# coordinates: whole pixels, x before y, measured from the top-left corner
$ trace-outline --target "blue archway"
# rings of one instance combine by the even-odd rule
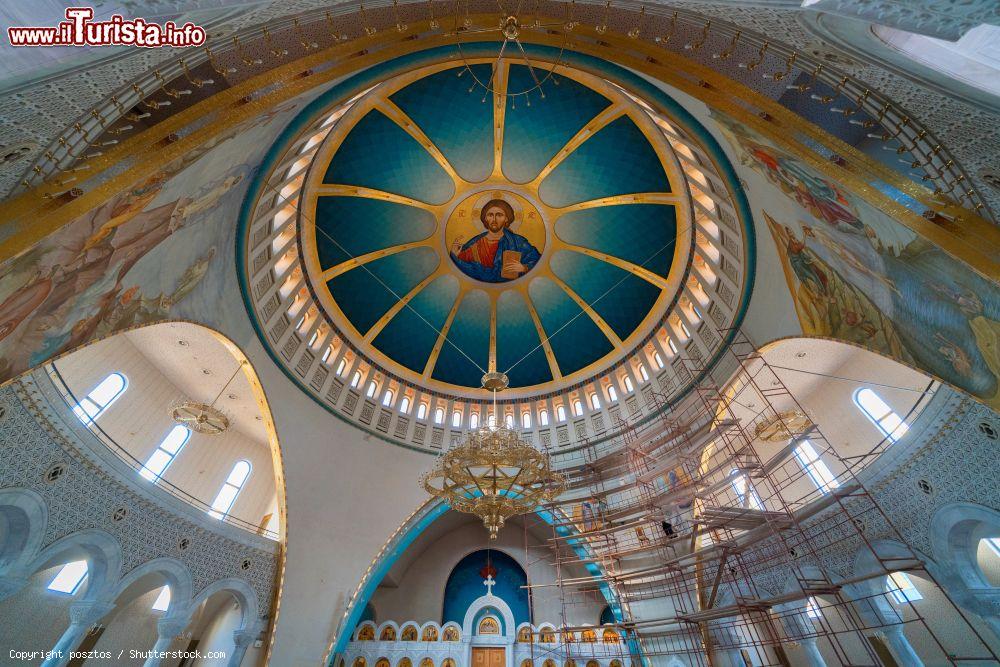
[[[523,568],[511,557],[500,550],[486,549],[473,552],[463,558],[453,569],[449,576],[445,588],[441,624],[451,621],[461,624],[466,612],[473,601],[486,594],[487,590],[483,583],[486,573],[491,574],[496,584],[492,586],[492,594],[503,599],[511,609],[516,623],[531,622],[531,612],[527,588],[527,578]]]

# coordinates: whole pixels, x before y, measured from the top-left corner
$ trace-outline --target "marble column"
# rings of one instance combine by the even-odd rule
[[[915,667],[923,667],[923,662],[917,654],[903,632],[902,618],[898,612],[890,606],[884,595],[868,595],[863,589],[859,590],[851,587],[846,587],[844,591],[852,601],[861,619],[867,628],[878,628],[884,634],[887,646],[899,664]]]
[[[809,621],[807,614],[807,607],[805,602],[793,604],[778,605],[774,610],[778,616],[785,632],[791,641],[798,643],[802,650],[802,655],[808,667],[826,667],[826,663],[818,647],[814,629]]]
[[[70,604],[70,624],[53,648],[51,656],[42,663],[42,667],[62,667],[70,662],[70,652],[76,650],[81,642],[92,627],[116,607],[113,603],[89,600],[83,600]]]
[[[173,617],[171,618],[162,618],[158,621],[157,626],[158,636],[153,648],[153,654],[143,663],[143,667],[160,667],[162,660],[157,654],[168,651],[174,641],[184,630],[188,623],[188,618]]]
[[[886,628],[882,631],[887,645],[891,652],[896,658],[900,665],[913,665],[916,667],[922,667],[923,663],[905,636],[901,625],[894,625]]]
[[[234,650],[230,655],[227,663],[227,667],[239,667],[241,664],[247,650],[260,633],[255,629],[242,629],[233,632],[235,644]]]

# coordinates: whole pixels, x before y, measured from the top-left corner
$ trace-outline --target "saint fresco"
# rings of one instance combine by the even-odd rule
[[[774,239],[800,323],[806,335],[831,337],[854,343],[922,369],[967,392],[996,409],[1000,406],[1000,299],[997,286],[861,198],[844,190],[802,161],[725,116],[714,114],[731,144],[739,151],[741,160],[787,197],[794,206],[781,206],[779,199],[763,214]]]
[[[507,198],[495,196],[484,203],[477,205],[479,222],[485,230],[467,241],[461,232],[449,243],[451,260],[467,276],[484,282],[499,283],[517,279],[530,271],[541,258],[541,252],[526,236],[514,231],[512,227],[521,225],[524,221],[519,219],[514,207]],[[530,204],[515,201],[521,209],[528,208],[532,219],[538,215]],[[464,218],[467,209],[460,206],[453,215],[452,220]],[[540,219],[536,225],[541,226]]]

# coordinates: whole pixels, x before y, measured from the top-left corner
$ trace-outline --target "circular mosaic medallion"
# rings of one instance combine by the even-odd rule
[[[452,212],[447,221],[445,232],[445,241],[451,261],[466,276],[482,282],[501,283],[517,279],[531,272],[539,262],[544,251],[546,236],[545,225],[537,208],[524,197],[505,190],[490,190],[467,197]]]

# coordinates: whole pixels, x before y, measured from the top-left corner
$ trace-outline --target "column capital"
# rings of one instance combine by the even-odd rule
[[[71,624],[86,626],[94,625],[110,612],[115,609],[114,603],[95,600],[82,600],[71,604],[69,609]]]
[[[185,616],[184,618],[173,617],[171,618],[161,618],[157,623],[157,630],[159,638],[171,638],[179,636],[188,625],[188,620]]]
[[[253,641],[258,637],[259,633],[256,629],[248,628],[234,631],[233,636],[237,647],[246,647],[252,644]]]

